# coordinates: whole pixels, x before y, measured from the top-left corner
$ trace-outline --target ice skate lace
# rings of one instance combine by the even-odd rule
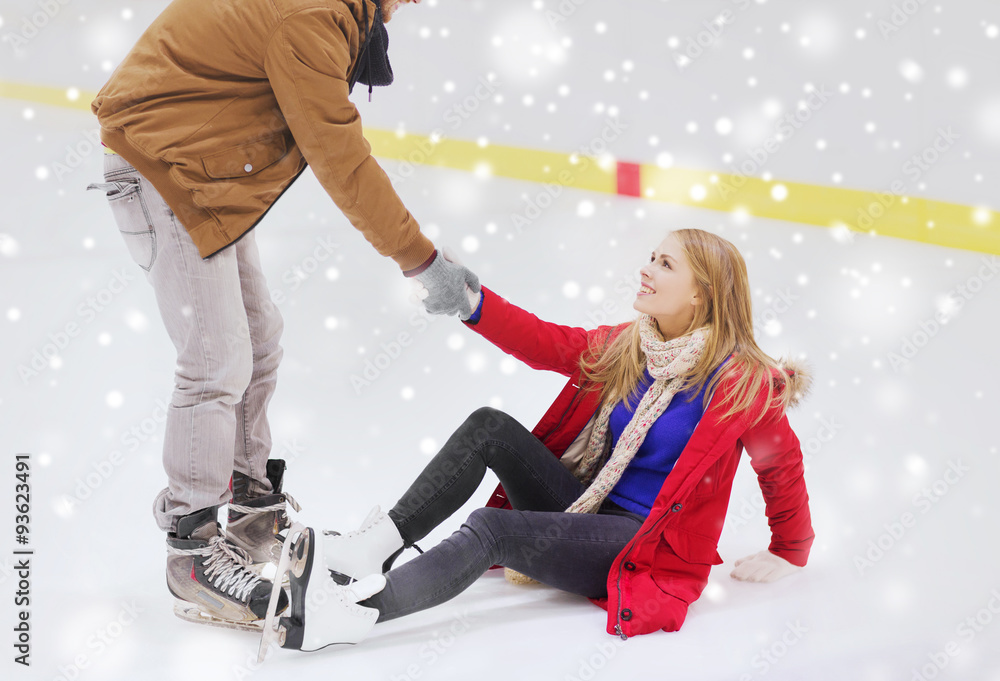
[[[323,535],[334,537],[343,537],[346,539],[363,535],[374,527],[382,514],[380,509],[377,505],[368,515],[357,530],[349,531],[344,533],[334,530],[322,530]],[[423,554],[422,550],[416,543],[412,543],[412,548],[416,549],[418,553]]]
[[[247,568],[253,564],[248,553],[242,549],[229,544],[221,534],[210,539],[206,547],[190,549],[179,549],[168,546],[168,552],[175,555],[204,557],[202,564],[205,569],[205,576],[216,589],[246,603],[253,589],[263,580]]]
[[[382,514],[379,507],[377,505],[368,515],[357,530],[354,530],[344,533],[334,530],[323,530],[323,534],[327,536],[341,536],[348,538],[364,535],[368,531],[372,529]]]

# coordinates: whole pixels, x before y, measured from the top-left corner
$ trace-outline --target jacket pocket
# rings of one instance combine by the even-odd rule
[[[214,179],[231,179],[251,176],[272,165],[285,156],[287,152],[287,144],[284,135],[277,135],[269,138],[234,147],[201,158],[207,175]]]
[[[682,531],[671,529],[664,531],[660,538],[660,545],[654,556],[650,574],[653,582],[663,593],[678,599],[686,604],[691,604],[699,598],[708,581],[712,566],[722,563],[712,539]]]
[[[716,565],[724,563],[717,551],[716,542],[710,538],[680,530],[669,528],[663,531],[662,540],[678,558],[690,564]]]

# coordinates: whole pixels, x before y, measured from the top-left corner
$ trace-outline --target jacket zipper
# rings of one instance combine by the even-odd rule
[[[616,615],[617,619],[617,623],[614,630],[624,642],[629,637],[623,632],[621,616],[621,585],[620,587],[621,579],[621,567],[619,567],[619,573],[617,577],[616,587],[619,595]]]
[[[666,512],[663,516],[654,523],[652,527],[641,535],[637,535],[632,541],[631,546],[622,558],[616,582],[616,586],[618,593],[618,606],[616,610],[617,624],[614,631],[620,636],[622,640],[627,640],[628,636],[622,630],[621,610],[622,596],[621,586],[622,566],[627,560],[629,555],[639,540],[652,533],[656,530],[657,526],[667,518]]]
[[[580,386],[573,384],[573,387],[578,389],[577,390],[570,402],[567,406],[556,425],[548,432],[552,433],[557,432],[562,423],[566,416],[573,406],[579,396],[580,392]]]

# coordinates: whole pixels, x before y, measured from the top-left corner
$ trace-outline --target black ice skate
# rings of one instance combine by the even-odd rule
[[[177,532],[168,534],[167,541],[168,554],[166,575],[168,588],[177,599],[174,609],[176,615],[186,620],[211,625],[251,631],[261,631],[271,595],[271,582],[261,577],[251,570],[251,561],[246,552],[228,543],[216,520],[217,507],[212,507],[181,517],[178,521]],[[275,610],[280,611],[286,609],[288,599],[280,590],[275,596]]]
[[[259,484],[251,478],[238,472],[233,472],[232,485],[233,498],[229,505],[226,531],[229,541],[246,552],[254,564],[278,563],[285,533],[291,525],[287,512],[288,504],[297,512],[301,509],[293,498],[282,490],[285,461],[278,459],[267,461],[266,474],[271,484],[271,492],[262,495]]]

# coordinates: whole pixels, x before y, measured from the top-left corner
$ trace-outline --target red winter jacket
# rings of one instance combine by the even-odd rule
[[[799,442],[782,410],[772,408],[756,426],[747,427],[749,417],[742,414],[723,422],[719,405],[732,387],[731,379],[722,381],[688,443],[664,483],[645,522],[613,563],[607,582],[608,598],[593,601],[608,610],[607,632],[624,637],[656,631],[677,631],[684,621],[689,606],[701,595],[712,566],[722,563],[717,548],[740,455],[745,447],[761,486],[772,535],[769,551],[796,565],[804,567],[814,538],[803,474],[803,462]],[[584,393],[580,388],[579,357],[594,342],[602,345],[627,326],[603,326],[591,331],[544,322],[484,287],[480,321],[466,324],[501,349],[536,369],[556,371],[571,378],[532,432],[559,458],[600,407],[599,392]],[[487,505],[495,507],[509,506],[501,486]],[[751,412],[755,414],[766,398],[764,393]]]

